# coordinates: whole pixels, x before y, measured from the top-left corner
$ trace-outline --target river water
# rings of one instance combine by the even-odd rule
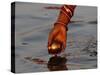
[[[53,71],[62,70],[73,70],[86,69],[90,69],[97,68],[97,9],[96,7],[84,6],[77,6],[73,17],[71,20],[72,21],[68,26],[67,47],[64,52],[57,57],[54,57],[48,54],[47,45],[48,34],[53,26],[53,24],[56,20],[60,10],[58,9],[47,9],[44,7],[53,6],[59,7],[62,5],[48,4],[29,3],[20,2],[16,2],[15,12],[16,10],[15,17],[15,58],[15,65],[16,69],[15,69],[17,73],[37,72]]]

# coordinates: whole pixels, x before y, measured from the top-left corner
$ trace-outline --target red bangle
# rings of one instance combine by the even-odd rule
[[[67,17],[69,20],[70,22],[71,17],[65,12],[62,10],[61,10]]]
[[[64,10],[65,8],[66,12],[69,12],[72,18],[73,14],[72,12],[68,7],[64,6]]]
[[[61,22],[57,22],[53,25],[59,24],[63,25],[66,29],[66,31],[68,31],[68,27],[66,26],[67,25]]]

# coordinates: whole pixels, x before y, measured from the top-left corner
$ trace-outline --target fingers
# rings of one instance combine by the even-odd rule
[[[57,36],[56,35],[56,40],[60,41],[61,42],[63,47],[62,48],[63,51],[66,47],[66,34],[64,32],[64,34],[60,32],[59,32]]]
[[[56,36],[58,32],[58,30],[53,28],[51,32],[49,33],[48,42],[48,48],[52,43],[52,42]]]
[[[63,41],[63,51],[66,47],[66,41]]]
[[[66,48],[66,44],[67,36],[66,35],[68,34],[64,33],[63,45],[64,49]]]

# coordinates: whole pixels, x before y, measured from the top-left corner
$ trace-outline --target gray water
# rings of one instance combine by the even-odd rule
[[[16,8],[15,19],[15,58],[16,64],[15,62],[16,69],[15,69],[17,73],[32,72],[38,72],[49,71],[53,68],[56,70],[60,67],[61,70],[71,70],[86,69],[90,69],[97,68],[97,9],[96,7],[82,6],[78,6],[76,7],[74,15],[72,19],[71,18],[72,22],[68,25],[69,31],[68,29],[67,47],[65,51],[60,55],[62,58],[56,58],[55,61],[56,59],[55,63],[60,61],[59,60],[63,62],[63,66],[59,66],[59,64],[54,67],[52,66],[54,65],[49,64],[50,62],[50,58],[51,60],[52,56],[48,54],[47,45],[48,34],[53,26],[53,24],[56,20],[60,10],[58,8],[57,10],[53,9],[46,9],[43,7],[54,6],[60,7],[62,5],[48,4],[41,4],[17,2],[16,5],[15,10]],[[62,59],[63,57],[65,59]],[[48,66],[49,65],[49,68]]]

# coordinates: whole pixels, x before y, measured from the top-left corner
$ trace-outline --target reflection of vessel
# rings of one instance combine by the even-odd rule
[[[57,54],[61,53],[61,51],[63,48],[63,46],[61,42],[56,40],[52,42],[51,46],[48,47],[48,50],[49,54]]]
[[[51,57],[48,62],[47,66],[50,71],[55,71],[64,70],[68,70],[66,65],[67,59],[65,57],[55,56],[53,57]]]

